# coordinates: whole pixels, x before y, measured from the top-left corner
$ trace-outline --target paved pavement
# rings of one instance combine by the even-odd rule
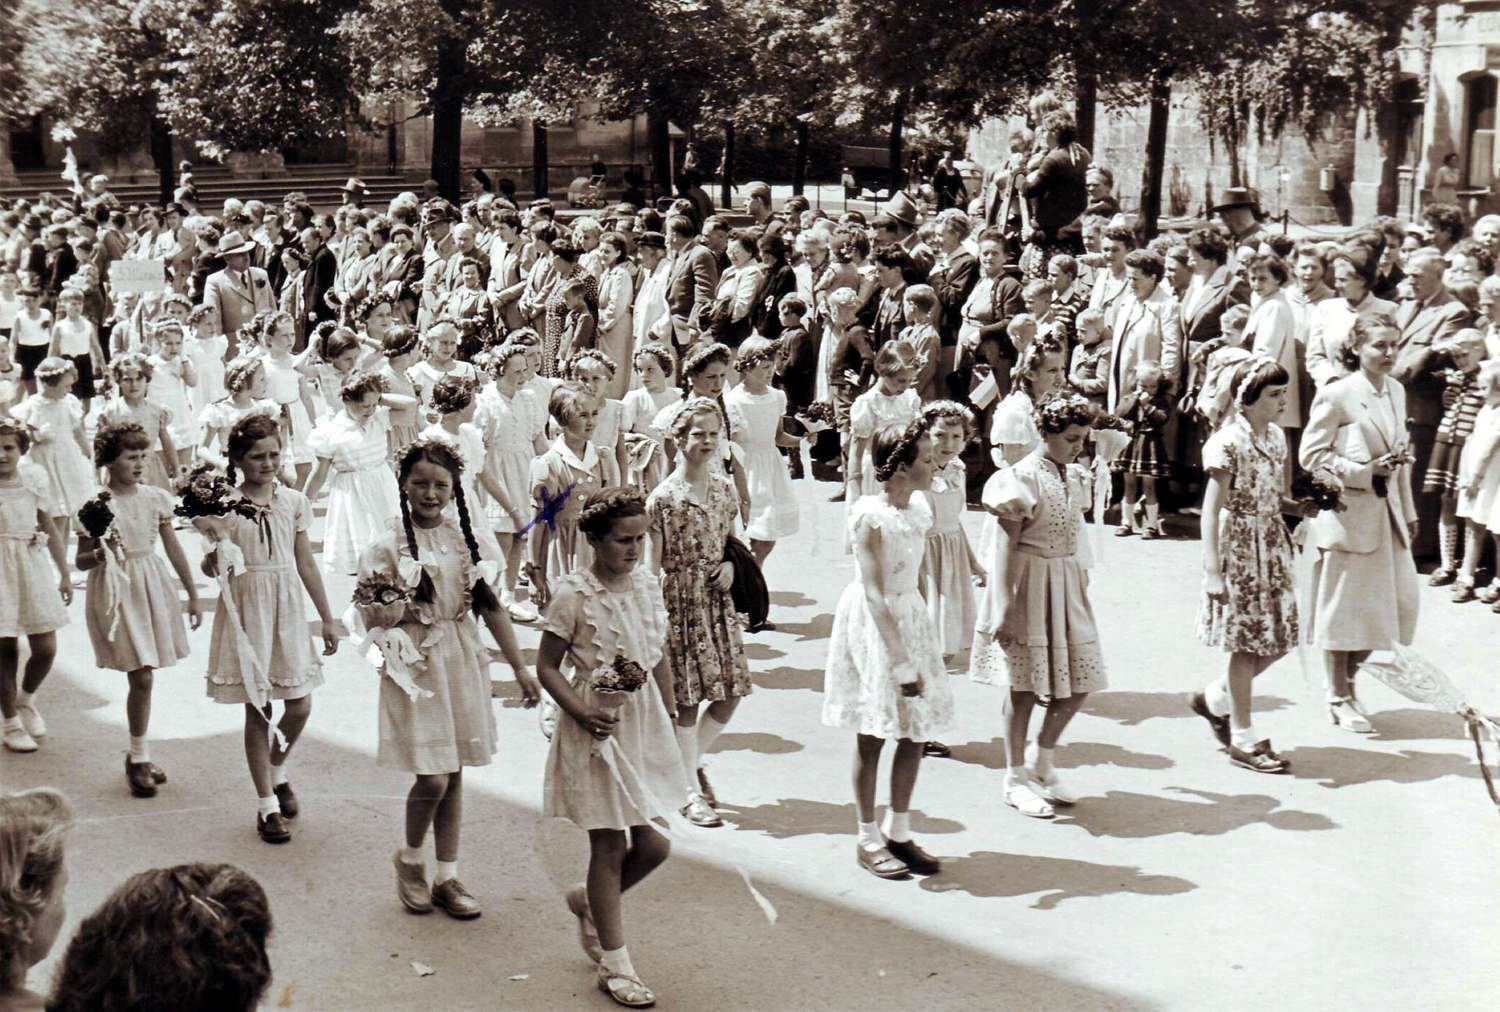
[[[1495,947],[1500,901],[1495,818],[1459,723],[1370,683],[1362,689],[1380,733],[1354,737],[1328,724],[1315,681],[1292,656],[1262,677],[1257,722],[1295,763],[1292,776],[1266,777],[1230,767],[1179,697],[1222,668],[1222,656],[1192,641],[1199,555],[1195,541],[1108,540],[1093,591],[1112,682],[1074,723],[1058,761],[1084,799],[1062,819],[1029,821],[1001,803],[1000,694],[956,677],[955,758],[923,764],[912,823],[920,841],[947,861],[938,877],[881,883],[854,866],[849,734],[819,724],[822,669],[836,599],[853,574],[839,536],[842,508],[824,502],[832,486],[800,482],[804,532],[776,549],[767,568],[779,631],[756,636],[750,650],[757,686],[709,762],[728,826],[680,840],[672,860],[626,903],[633,958],[665,1010],[1033,1009],[1038,1010],[1483,1009],[1500,999]],[[253,872],[270,892],[276,923],[269,1008],[307,1010],[608,1009],[577,946],[560,889],[581,876],[587,847],[579,831],[538,817],[545,747],[531,712],[497,699],[502,748],[493,765],[468,773],[461,877],[486,905],[478,922],[406,915],[394,896],[390,856],[399,841],[406,776],[375,767],[376,676],[345,646],[330,663],[292,769],[304,810],[289,846],[268,847],[254,835],[254,796],[240,755],[241,712],[203,697],[208,627],[193,635],[194,661],[157,676],[152,755],[172,776],[156,800],[131,799],[122,778],[124,677],[93,669],[79,600],[54,673],[40,698],[53,733],[35,756],[0,755],[0,777],[9,789],[49,783],[68,791],[83,818],[70,839],[69,918],[62,937],[132,870],[195,859],[231,861]],[[1443,663],[1478,706],[1500,714],[1495,674],[1500,617],[1425,588],[1418,648]],[[733,870],[746,869],[780,915],[769,924]],[[329,580],[333,601],[348,600],[349,579]],[[43,989],[56,959],[33,970],[31,985]],[[436,971],[419,978],[413,960]]]

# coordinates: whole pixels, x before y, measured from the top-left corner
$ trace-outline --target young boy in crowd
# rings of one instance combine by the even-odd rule
[[[940,356],[940,339],[936,324],[938,301],[935,290],[926,283],[908,286],[904,293],[904,312],[909,322],[899,336],[910,343],[920,358],[920,365],[913,385],[924,403],[937,399],[939,387],[937,373]]]

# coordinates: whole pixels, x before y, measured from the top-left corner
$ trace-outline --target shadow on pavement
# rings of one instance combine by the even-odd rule
[[[1091,694],[1080,715],[1117,721],[1125,726],[1135,726],[1153,718],[1196,718],[1195,714],[1188,708],[1187,694],[1174,692],[1147,692],[1107,690]],[[1278,711],[1292,705],[1290,700],[1272,695],[1257,695],[1252,706],[1253,713]]]
[[[709,754],[725,751],[750,751],[770,755],[788,754],[802,751],[806,748],[802,743],[771,733],[764,732],[744,733],[726,732],[721,734],[710,750]]]
[[[1323,787],[1338,788],[1381,782],[1404,784],[1422,783],[1448,776],[1479,778],[1481,774],[1472,756],[1452,753],[1439,753],[1404,750],[1393,752],[1335,746],[1305,746],[1282,751],[1293,764],[1290,774],[1301,779],[1319,781]]]
[[[922,889],[934,892],[962,891],[978,897],[1017,897],[1039,894],[1031,908],[1043,910],[1054,909],[1065,900],[1128,893],[1159,896],[1179,895],[1198,888],[1196,883],[1175,876],[1142,874],[1138,867],[1114,866],[1070,859],[981,851],[965,857],[944,859],[942,874],[921,880]]]
[[[1113,766],[1146,770],[1165,770],[1175,766],[1174,760],[1162,755],[1137,752],[1112,744],[1084,741],[1063,741],[1056,751],[1056,763],[1059,768],[1078,768],[1092,766]],[[987,742],[951,743],[954,760],[995,770],[1006,770],[1005,739],[996,737]]]
[[[821,669],[808,669],[783,666],[762,670],[755,670],[750,674],[756,689],[795,690],[810,690],[822,692],[826,673]]]
[[[1283,800],[1271,796],[1254,794],[1227,794],[1170,786],[1165,790],[1202,799],[1191,801],[1133,792],[1111,791],[1102,796],[1083,796],[1075,807],[1059,808],[1058,824],[1081,827],[1093,836],[1138,839],[1182,833],[1193,835],[1221,835],[1250,826],[1263,824],[1279,830],[1294,831],[1319,831],[1335,829],[1337,825],[1324,814],[1298,810],[1279,810]]]
[[[851,802],[841,805],[801,798],[784,798],[773,804],[742,808],[720,803],[717,811],[738,830],[763,832],[777,840],[807,835],[840,835],[853,837],[857,824],[855,804]],[[911,812],[911,829],[915,835],[957,833],[967,828],[955,820],[929,816],[914,808]]]
[[[769,603],[775,607],[805,607],[815,605],[817,601],[798,591],[772,591],[769,595]]]
[[[795,636],[799,642],[828,639],[831,633],[834,617],[833,613],[824,613],[816,616],[807,622],[798,623],[778,622],[778,632]]]
[[[756,661],[772,660],[786,656],[785,651],[780,650],[761,642],[750,640],[744,643],[744,649],[747,660]]]
[[[1404,708],[1374,713],[1371,720],[1376,732],[1367,740],[1378,741],[1432,740],[1439,739],[1461,739],[1466,737],[1462,721],[1454,715],[1427,709]]]

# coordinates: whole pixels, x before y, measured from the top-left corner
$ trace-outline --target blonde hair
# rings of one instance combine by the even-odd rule
[[[64,857],[64,838],[73,818],[70,805],[61,793],[48,787],[0,796],[0,952],[11,954],[23,952],[31,943],[33,924],[51,902],[57,879],[62,870]],[[11,977],[19,967],[13,959],[0,960],[0,992],[14,989],[22,982]]]
[[[875,356],[874,369],[876,374],[883,377],[891,375],[903,369],[918,367],[920,357],[911,343],[905,340],[897,339],[882,346]]]

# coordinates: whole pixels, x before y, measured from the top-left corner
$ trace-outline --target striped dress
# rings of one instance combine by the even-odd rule
[[[1484,403],[1484,393],[1478,382],[1478,369],[1463,373],[1449,372],[1443,395],[1444,413],[1440,421],[1429,465],[1424,478],[1423,489],[1426,493],[1452,497],[1458,495],[1460,462],[1464,444],[1473,432],[1477,416]]]

